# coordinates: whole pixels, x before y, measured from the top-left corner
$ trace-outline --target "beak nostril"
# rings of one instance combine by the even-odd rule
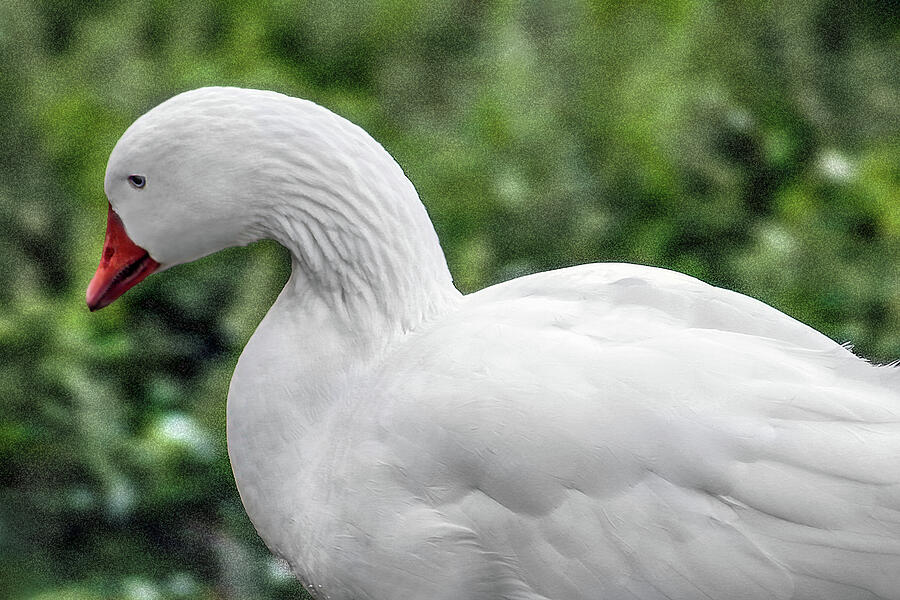
[[[109,205],[107,221],[107,228],[100,263],[86,291],[86,302],[92,311],[108,305],[126,291],[141,281],[159,268],[160,264],[151,258],[146,250],[135,244],[128,236],[120,219]]]

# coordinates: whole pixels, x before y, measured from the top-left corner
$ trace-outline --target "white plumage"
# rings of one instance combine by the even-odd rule
[[[107,170],[106,191],[131,238],[165,268],[234,245],[272,237],[291,249],[294,274],[244,350],[232,381],[228,403],[228,450],[245,507],[261,536],[317,597],[338,600],[627,600],[900,599],[900,370],[870,365],[821,334],[762,303],[671,271],[627,264],[592,264],[528,276],[463,297],[454,289],[436,235],[414,189],[390,156],[362,130],[315,104],[269,92],[208,87],[176,96],[139,119],[116,146]],[[129,189],[125,179],[136,172],[146,177],[146,189]]]

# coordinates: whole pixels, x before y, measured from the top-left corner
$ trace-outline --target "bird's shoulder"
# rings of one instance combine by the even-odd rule
[[[538,333],[549,318],[558,326],[567,322],[583,328],[602,328],[612,342],[649,338],[674,329],[693,329],[723,331],[772,339],[809,349],[832,349],[836,344],[825,335],[770,306],[747,295],[711,285],[689,275],[662,268],[624,263],[593,263],[532,274],[492,286],[466,297],[467,302],[458,316],[469,322],[476,322],[479,316],[511,325],[537,325]]]
[[[481,396],[517,394],[518,398],[574,395],[595,402],[598,390],[639,375],[643,386],[670,385],[666,370],[690,369],[693,378],[716,372],[717,367],[744,359],[753,368],[791,369],[782,361],[785,356],[798,363],[823,363],[848,371],[866,368],[849,350],[812,328],[755,299],[670,270],[623,263],[598,263],[533,274],[499,284],[464,297],[457,309],[407,335],[385,360],[388,374],[400,374],[408,390],[419,380],[429,393],[440,394],[441,380],[461,398],[466,385]],[[756,381],[765,373],[756,371]]]

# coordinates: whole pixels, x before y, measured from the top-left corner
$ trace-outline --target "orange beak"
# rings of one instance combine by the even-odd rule
[[[110,304],[126,291],[141,281],[160,267],[160,263],[151,258],[148,252],[134,243],[128,236],[120,219],[110,205],[108,213],[107,229],[100,262],[96,272],[88,286],[86,294],[87,305],[91,311],[98,310]]]

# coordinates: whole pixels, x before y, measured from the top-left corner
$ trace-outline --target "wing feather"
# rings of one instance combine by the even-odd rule
[[[674,599],[853,598],[900,599],[900,393],[886,384],[897,374],[869,364],[821,334],[762,303],[668,271],[630,265],[591,265],[523,278],[471,295],[458,315],[418,334],[392,358],[405,366],[406,376],[389,390],[396,399],[382,418],[407,453],[396,458],[413,471],[411,481],[428,482],[428,497],[437,510],[474,531],[485,548],[511,561],[534,592],[550,598]],[[424,409],[432,419],[421,424]]]

